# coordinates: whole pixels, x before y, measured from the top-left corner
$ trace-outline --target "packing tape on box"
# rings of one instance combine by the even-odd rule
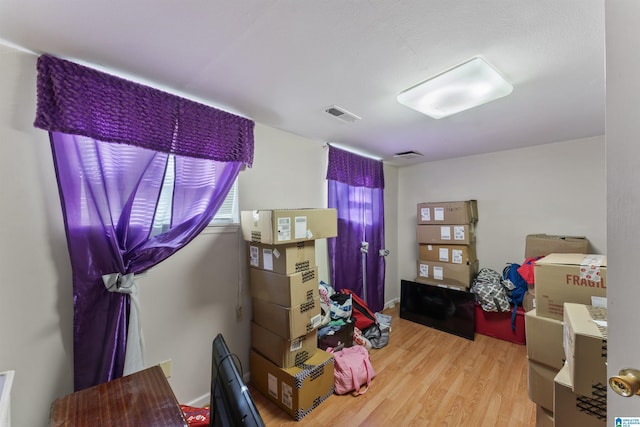
[[[587,255],[582,259],[580,267],[580,275],[581,279],[586,279],[590,281],[597,282],[601,280],[600,272],[601,266],[604,261],[604,256],[600,255]]]

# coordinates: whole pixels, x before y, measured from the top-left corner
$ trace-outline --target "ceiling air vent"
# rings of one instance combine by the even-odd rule
[[[415,151],[406,151],[404,152],[396,153],[393,158],[402,159],[411,159],[420,157],[424,157],[423,156],[422,154]]]
[[[345,122],[352,123],[362,118],[340,107],[334,105],[324,110],[325,112],[339,120]]]

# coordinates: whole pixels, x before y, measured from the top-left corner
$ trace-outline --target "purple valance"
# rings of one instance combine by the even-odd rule
[[[327,179],[347,184],[356,187],[379,188],[384,188],[383,162],[362,156],[330,146],[329,147],[329,154],[327,174]]]
[[[85,136],[102,141],[128,144],[163,152],[224,162],[242,162],[250,166],[253,160],[253,121],[174,95],[64,60],[47,55],[43,55],[38,58],[37,106],[35,126],[46,130]]]

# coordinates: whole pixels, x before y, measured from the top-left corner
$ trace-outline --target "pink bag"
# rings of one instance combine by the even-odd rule
[[[334,362],[335,394],[345,394],[356,390],[358,395],[364,394],[368,389],[371,382],[375,375],[375,372],[371,364],[368,350],[364,347],[359,345],[345,348],[338,352],[334,353]],[[362,391],[360,387],[366,384],[366,388]]]

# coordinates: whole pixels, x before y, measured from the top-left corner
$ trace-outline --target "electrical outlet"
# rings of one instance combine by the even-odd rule
[[[172,369],[172,361],[173,360],[169,359],[160,363],[160,366],[166,378],[170,378],[171,377]]]

